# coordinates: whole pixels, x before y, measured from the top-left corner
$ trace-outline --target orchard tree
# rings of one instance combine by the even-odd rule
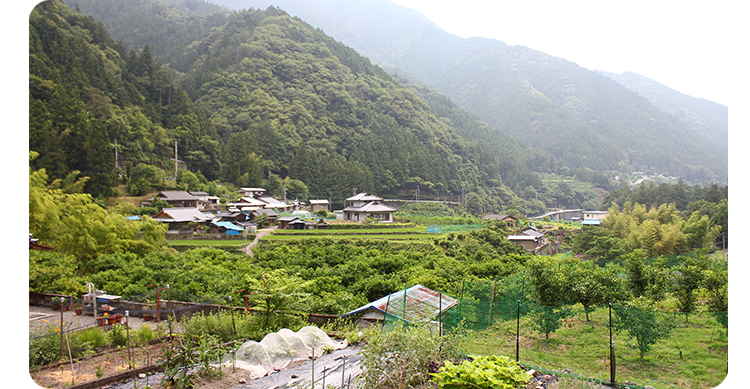
[[[682,264],[675,268],[675,281],[673,293],[677,299],[677,306],[679,311],[685,313],[687,319],[688,314],[695,310],[697,300],[696,291],[704,284],[704,272],[708,270],[709,260],[707,255],[700,254],[694,257],[679,257],[683,260]]]
[[[666,265],[666,261],[661,257],[655,259],[651,265],[646,264],[644,253],[642,250],[637,250],[624,256],[625,265],[625,284],[632,297],[646,297],[654,301],[658,301],[663,299],[666,292],[670,289],[673,277],[672,273]]]
[[[633,300],[626,305],[616,304],[611,305],[615,313],[613,323],[614,329],[618,332],[627,332],[630,338],[635,340],[640,354],[640,359],[643,360],[645,353],[649,351],[653,345],[660,340],[668,337],[677,324],[672,316],[656,311],[654,303],[649,299],[645,297],[640,297]]]
[[[704,271],[702,287],[705,288],[708,295],[707,307],[712,314],[724,328],[728,327],[727,313],[728,309],[728,273],[725,262],[716,261],[710,269]]]
[[[307,283],[295,276],[288,275],[284,269],[277,269],[262,274],[261,278],[254,278],[246,275],[245,280],[250,298],[255,306],[261,311],[262,325],[264,330],[274,330],[291,326],[302,322],[301,317],[303,310],[300,303],[308,296],[304,291]]]
[[[589,321],[589,313],[593,311],[595,306],[604,304],[610,301],[615,301],[619,300],[626,294],[624,282],[618,275],[615,267],[600,267],[591,262],[577,264],[573,266],[570,272],[571,287],[570,296],[573,301],[582,304],[586,315],[586,320]]]

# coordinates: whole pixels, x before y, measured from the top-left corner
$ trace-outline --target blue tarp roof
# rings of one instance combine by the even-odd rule
[[[597,219],[587,219],[581,222],[582,225],[601,225],[602,221]]]
[[[213,224],[217,225],[217,226],[226,228],[228,230],[243,231],[243,228],[236,225],[230,222],[225,221],[222,221],[218,222],[214,222]]]
[[[140,220],[142,219],[138,216],[130,216],[125,218],[128,220]]]

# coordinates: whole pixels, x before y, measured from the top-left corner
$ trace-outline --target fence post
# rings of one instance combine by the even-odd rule
[[[345,379],[344,381],[345,375],[346,359],[346,355],[343,356],[342,374],[341,389],[344,389]]]
[[[520,339],[520,299],[518,299],[517,302],[517,322],[516,343],[516,362],[519,362]]]
[[[488,326],[491,326],[494,319],[493,315],[494,307],[494,302],[496,290],[496,284],[497,276],[496,276],[492,284],[492,292],[490,306],[490,314]]]
[[[404,322],[407,322],[405,316],[407,300],[407,283],[405,283],[404,288],[403,308],[402,311],[402,318]]]
[[[443,293],[439,292],[439,336],[442,337],[443,333],[443,327],[442,308],[442,294]],[[343,385],[342,383],[342,387],[343,389]]]
[[[610,382],[615,385],[616,366],[615,347],[613,339],[612,330],[612,303],[610,300],[609,305],[609,319],[610,341]]]
[[[236,339],[237,334],[236,329],[234,314],[234,309],[232,305],[231,306],[232,301],[232,297],[230,296],[228,296],[228,300],[230,305],[231,311],[230,309],[231,314],[233,329],[233,334]]]
[[[60,318],[60,347],[61,357],[65,358],[64,357],[65,355],[64,348],[64,325],[63,321],[64,319],[63,314],[65,309],[64,306],[65,302],[65,298],[61,296],[60,301],[60,313],[61,311]]]
[[[125,310],[125,322],[127,338],[128,357],[129,363],[129,369],[133,369],[132,359],[131,348],[129,330],[129,310]]]
[[[387,319],[388,311],[389,307],[390,299],[391,294],[389,294],[387,298],[386,307],[384,314],[383,321],[381,327],[382,330],[385,327],[385,323]]]

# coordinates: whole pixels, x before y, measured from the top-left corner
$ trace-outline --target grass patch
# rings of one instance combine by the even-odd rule
[[[683,389],[706,389],[718,386],[726,378],[727,358],[727,342],[726,331],[707,314],[695,314],[690,316],[690,322],[680,321],[680,325],[673,332],[671,338],[660,341],[640,360],[638,349],[625,333],[614,333],[616,356],[616,382],[632,381],[640,385],[649,385],[657,389],[674,389],[669,383]],[[561,328],[545,340],[544,335],[532,330],[530,319],[523,316],[520,321],[520,361],[526,364],[554,370],[570,369],[576,374],[605,381],[610,378],[608,309],[602,308],[590,314],[591,321],[586,321],[583,312],[563,320]],[[467,338],[469,353],[506,355],[515,358],[516,348],[516,320],[495,322],[492,327]]]
[[[278,230],[272,232],[271,236],[283,235],[320,236],[353,235],[379,235],[402,234],[426,233],[427,227],[423,226],[419,227],[387,228],[369,228],[347,229],[326,229],[304,230]]]
[[[308,239],[319,239],[348,240],[352,241],[361,240],[385,240],[391,242],[415,241],[422,242],[430,241],[440,235],[426,233],[427,226],[417,226],[415,227],[389,228],[374,228],[340,229],[302,230],[278,230],[262,238],[263,241],[294,241]]]

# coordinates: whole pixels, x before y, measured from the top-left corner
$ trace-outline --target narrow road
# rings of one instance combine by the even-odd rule
[[[256,235],[254,240],[244,248],[244,252],[251,257],[253,257],[253,255],[252,248],[256,246],[260,239],[264,236],[273,231],[278,227],[274,226],[270,226],[270,227],[263,229],[257,231]]]

